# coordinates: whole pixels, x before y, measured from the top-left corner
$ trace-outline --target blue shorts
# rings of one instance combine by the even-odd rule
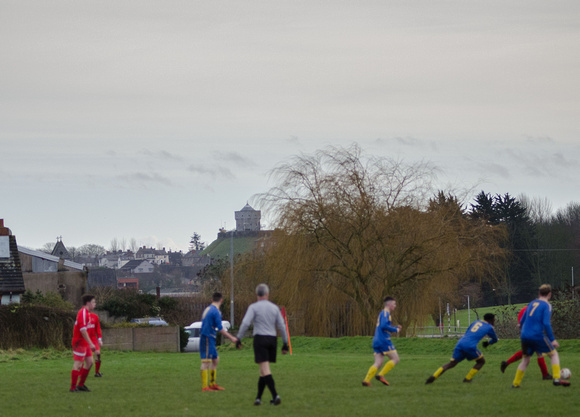
[[[531,356],[535,353],[551,356],[554,352],[554,348],[551,342],[545,337],[541,340],[521,339],[522,353],[525,356]]]
[[[379,345],[374,345],[373,343],[373,349],[375,353],[377,353],[385,355],[387,354],[396,352],[396,350],[391,340],[387,340],[389,341],[385,341]]]
[[[216,340],[217,339],[205,336],[200,336],[200,355],[202,360],[206,359],[218,359],[218,354],[216,348]]]
[[[469,361],[478,359],[483,356],[481,352],[475,348],[463,348],[460,346],[456,346],[453,352],[452,359],[456,362],[460,362],[465,359],[469,360]]]

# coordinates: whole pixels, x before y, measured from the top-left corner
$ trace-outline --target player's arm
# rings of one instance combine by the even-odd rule
[[[542,319],[542,321],[545,333],[548,338],[552,343],[555,342],[555,337],[554,337],[551,325],[551,312],[548,304],[548,308],[544,309]]]
[[[498,342],[498,338],[493,328],[493,327],[490,326],[490,328],[487,333],[487,337],[488,335],[490,339],[489,341],[485,341],[483,342],[483,346],[486,347],[490,345],[494,344]]]
[[[385,331],[393,333],[397,333],[400,331],[401,327],[400,325],[395,327],[390,325],[389,324],[388,318],[382,317],[381,318],[380,327],[382,331]],[[390,319],[390,314],[389,317]]]
[[[80,329],[80,332],[82,336],[89,345],[91,350],[95,352],[96,348],[89,336],[86,327]]]
[[[230,340],[234,343],[237,343],[239,339],[231,334],[226,330],[223,327],[219,332]]]
[[[97,317],[96,324],[96,333],[99,345],[102,346],[103,346],[102,337],[101,327],[100,325],[100,321]]]
[[[245,333],[254,320],[254,313],[253,308],[251,305],[246,312],[246,313],[243,319],[238,332],[237,337],[240,341],[242,339]]]

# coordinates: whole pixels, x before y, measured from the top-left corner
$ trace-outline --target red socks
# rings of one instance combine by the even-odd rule
[[[542,356],[543,357],[538,357],[537,361],[540,368],[543,376],[546,377],[548,374],[547,366],[545,360],[546,359]]]
[[[518,351],[511,357],[507,360],[507,363],[510,364],[515,363],[513,362],[519,361],[522,357],[522,351]]]
[[[79,386],[83,386],[86,380],[89,373],[89,369],[85,369],[83,366],[80,371],[80,379],[78,385]]]
[[[100,371],[100,369],[101,361],[95,361],[95,373],[99,373]]]
[[[80,375],[80,371],[72,370],[71,373],[71,389],[75,389],[77,386],[77,381]]]

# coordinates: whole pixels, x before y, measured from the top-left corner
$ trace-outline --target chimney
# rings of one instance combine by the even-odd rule
[[[0,219],[0,236],[10,236],[11,234],[11,230],[5,227],[4,226],[4,219]]]

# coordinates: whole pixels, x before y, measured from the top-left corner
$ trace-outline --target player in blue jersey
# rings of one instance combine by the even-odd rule
[[[552,307],[549,301],[552,294],[550,284],[543,284],[539,289],[539,295],[537,299],[529,303],[526,311],[521,320],[521,343],[523,356],[522,360],[517,369],[515,378],[511,387],[519,388],[523,378],[526,369],[530,361],[531,356],[536,353],[550,357],[553,375],[553,384],[557,386],[569,386],[571,382],[560,379],[561,375],[559,356],[556,350],[559,346],[553,334],[550,322]]]
[[[432,383],[444,372],[454,367],[460,362],[465,359],[472,360],[476,360],[475,364],[464,379],[463,382],[470,383],[477,372],[482,368],[485,363],[485,359],[483,355],[477,348],[479,341],[486,336],[489,336],[490,341],[484,341],[482,345],[485,348],[490,345],[496,343],[498,339],[493,328],[495,317],[491,312],[484,315],[484,320],[478,320],[472,323],[467,330],[464,336],[460,339],[456,345],[450,362],[441,367],[431,376],[427,379],[426,384]]]
[[[212,302],[204,311],[202,315],[202,326],[200,334],[201,377],[202,379],[202,391],[212,391],[225,390],[216,384],[216,377],[217,367],[219,359],[216,347],[216,337],[218,332],[230,339],[233,343],[237,343],[238,339],[225,330],[222,325],[222,317],[219,309],[223,301],[221,293],[217,292],[212,295]],[[209,384],[208,381],[208,373],[209,375]]]
[[[391,326],[391,314],[396,308],[396,299],[387,296],[384,300],[384,308],[378,316],[373,342],[374,358],[374,363],[369,369],[365,378],[362,383],[363,386],[371,386],[371,380],[374,375],[376,379],[385,385],[390,385],[384,377],[399,361],[399,356],[392,342],[390,333],[398,333],[401,329],[401,325],[395,326]],[[384,360],[384,355],[390,359],[385,365],[383,369],[376,375]]]

